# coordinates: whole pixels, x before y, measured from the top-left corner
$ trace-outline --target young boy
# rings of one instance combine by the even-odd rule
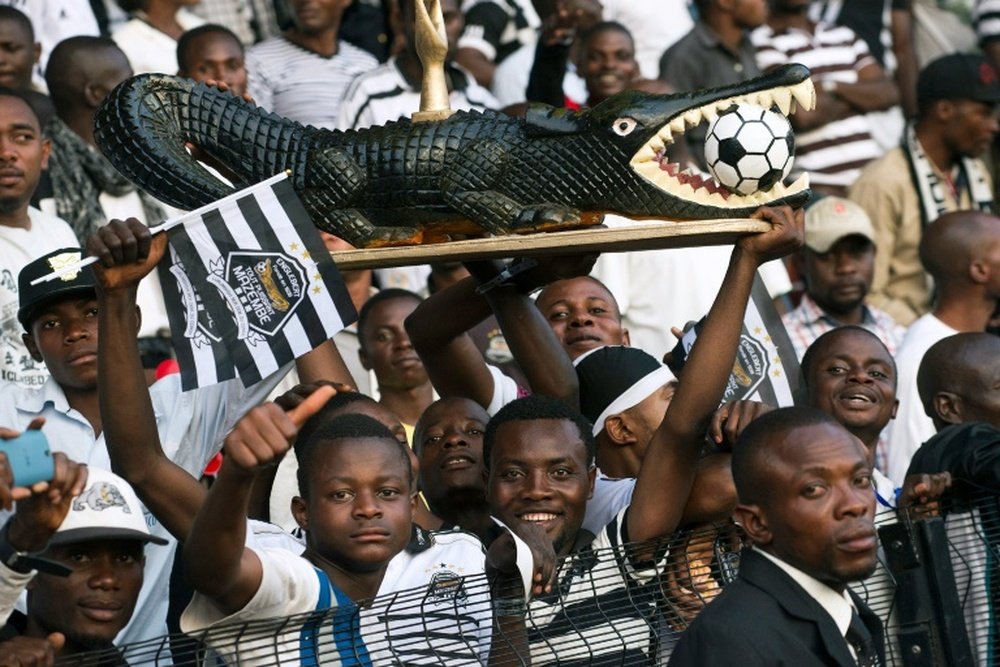
[[[491,612],[482,545],[474,537],[458,531],[430,534],[411,524],[416,499],[407,449],[384,425],[362,415],[345,415],[324,423],[297,445],[300,495],[293,500],[294,517],[306,533],[307,549],[301,557],[280,549],[245,547],[245,516],[255,471],[284,453],[297,432],[295,418],[271,403],[254,409],[225,440],[226,460],[198,515],[185,547],[184,562],[197,594],[182,618],[182,628],[190,633],[213,627],[205,636],[214,649],[243,665],[277,653],[282,664],[313,664],[339,656],[355,664],[409,664],[431,655],[449,655],[449,664],[482,664],[489,646]],[[242,635],[238,645],[232,643],[233,632],[214,626],[331,609],[329,616],[308,622],[285,624],[276,638],[271,632],[258,641]],[[510,544],[499,538],[491,549],[491,561],[516,581],[516,568],[510,567]],[[326,387],[317,390],[295,410],[315,411],[332,393]],[[393,597],[389,608],[384,597],[368,605],[364,600],[422,586],[416,596]]]

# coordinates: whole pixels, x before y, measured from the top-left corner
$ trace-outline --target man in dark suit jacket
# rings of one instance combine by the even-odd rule
[[[828,414],[809,408],[785,408],[760,417],[743,431],[733,453],[732,468],[739,501],[735,515],[756,546],[743,554],[738,578],[704,609],[681,638],[670,660],[670,667],[718,665],[808,667],[814,665],[852,667],[884,664],[882,624],[860,599],[847,589],[847,582],[863,579],[875,571],[877,544],[874,522],[875,499],[867,453],[861,442]]]

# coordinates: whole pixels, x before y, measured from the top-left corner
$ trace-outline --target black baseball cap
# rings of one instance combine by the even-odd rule
[[[927,64],[919,73],[917,85],[917,95],[919,102],[952,99],[966,99],[991,104],[1000,103],[1000,76],[995,69],[982,55],[976,54],[954,53],[939,58]]]
[[[69,272],[51,280],[32,285],[33,280],[81,261],[83,252],[78,248],[61,248],[32,261],[23,268],[18,275],[19,309],[17,315],[18,319],[27,332],[30,328],[30,323],[38,309],[53,301],[79,295],[96,294],[96,280],[90,267]]]

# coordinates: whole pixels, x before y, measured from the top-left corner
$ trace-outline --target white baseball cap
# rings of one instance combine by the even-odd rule
[[[69,513],[49,542],[50,546],[104,539],[135,540],[157,544],[166,544],[167,540],[150,534],[142,506],[132,487],[121,477],[105,469],[88,467],[88,480],[84,491],[72,501]]]
[[[870,218],[864,209],[853,201],[834,196],[826,196],[807,208],[805,215],[805,245],[817,253],[826,253],[839,239],[853,235],[859,235],[875,243],[875,232]]]

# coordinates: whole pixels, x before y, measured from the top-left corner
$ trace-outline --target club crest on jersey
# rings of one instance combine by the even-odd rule
[[[442,570],[435,573],[431,578],[428,588],[428,593],[430,597],[438,601],[454,601],[455,603],[462,604],[467,600],[468,595],[464,585],[463,577],[450,570]]]

